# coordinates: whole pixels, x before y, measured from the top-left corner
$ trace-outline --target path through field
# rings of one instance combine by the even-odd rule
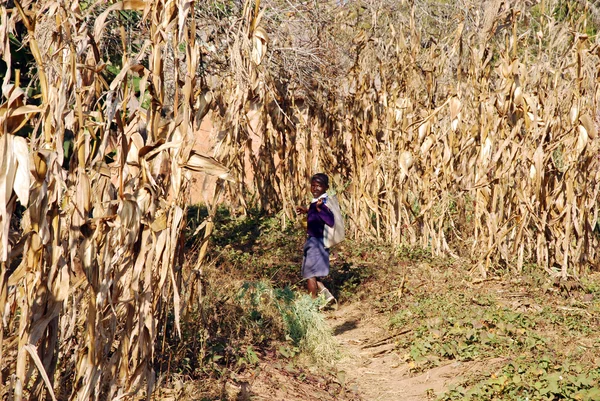
[[[328,320],[340,345],[343,358],[338,364],[338,370],[345,372],[345,387],[352,389],[365,401],[412,401],[431,400],[446,390],[452,384],[460,382],[463,377],[483,368],[483,362],[453,362],[419,374],[411,374],[409,366],[394,349],[395,338],[390,338],[389,332],[385,330],[386,319],[357,304],[342,305],[337,311],[328,312]],[[486,365],[498,361],[486,361]]]
[[[386,328],[386,319],[381,315],[375,314],[363,304],[354,303],[340,306],[338,310],[325,312],[327,319],[339,344],[342,357],[334,368],[337,378],[328,377],[317,371],[287,367],[280,362],[266,361],[260,364],[260,369],[237,377],[234,383],[228,383],[224,391],[229,395],[223,399],[242,401],[257,400],[284,401],[418,401],[433,400],[447,389],[451,384],[460,382],[465,376],[475,373],[483,368],[499,362],[499,359],[483,362],[459,362],[449,363],[420,374],[411,373],[409,364],[404,361],[394,348],[396,337],[391,337]]]

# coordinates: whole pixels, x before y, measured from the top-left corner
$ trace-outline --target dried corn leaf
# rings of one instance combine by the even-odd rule
[[[188,160],[185,164],[182,165],[183,167],[192,171],[201,172],[216,176],[220,178],[232,182],[236,182],[230,174],[229,170],[220,163],[215,159],[210,157],[204,156],[194,151],[192,151]]]

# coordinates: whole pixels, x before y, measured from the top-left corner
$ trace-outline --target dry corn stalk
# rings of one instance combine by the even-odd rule
[[[234,198],[252,193],[266,209],[284,209],[291,218],[293,204],[304,200],[306,179],[320,169],[332,175],[348,217],[350,231],[399,244],[429,248],[432,253],[467,257],[479,261],[482,276],[498,265],[520,272],[525,263],[534,263],[557,277],[577,276],[587,265],[599,263],[597,229],[599,180],[597,125],[598,86],[595,77],[597,47],[583,31],[591,22],[585,18],[561,20],[554,14],[557,2],[542,2],[534,32],[524,22],[533,18],[528,4],[516,1],[463,2],[461,6],[428,0],[409,3],[354,1],[342,7],[323,5],[318,8],[333,39],[317,34],[310,38],[323,46],[321,59],[342,49],[348,57],[335,60],[339,75],[314,74],[316,82],[299,90],[281,90],[296,78],[277,69],[280,53],[270,53],[258,64],[252,57],[252,27],[259,26],[278,43],[294,42],[296,37],[282,33],[281,28],[264,17],[255,25],[242,18],[247,39],[231,45],[231,65],[244,65],[233,70],[246,72],[223,83],[218,100],[226,112],[216,118],[222,127],[235,127],[219,148],[220,154],[238,167],[236,173],[247,177],[247,168],[253,168],[253,179],[234,190]],[[296,10],[300,15],[309,16],[311,10]]]
[[[195,40],[194,1],[134,1],[70,3],[24,0],[8,10],[6,1],[0,7],[0,53],[8,66],[0,102],[0,307],[2,318],[0,357],[0,397],[18,400],[49,398],[80,400],[128,399],[150,397],[156,378],[153,363],[160,316],[166,317],[166,311],[173,310],[178,331],[180,300],[178,251],[185,221],[186,189],[190,170],[204,171],[229,180],[228,171],[220,163],[191,151],[197,112],[194,93],[198,88],[195,75],[201,54]],[[148,31],[137,50],[132,50],[124,28],[117,25],[122,53],[119,72],[113,77],[105,72],[102,44],[114,14],[128,12],[150,22]],[[37,80],[31,81],[40,93],[39,101],[29,98],[19,86],[19,76],[10,59],[15,46],[9,39],[17,27],[27,29],[25,43],[34,58]],[[166,76],[163,61],[169,48],[173,49],[176,88],[175,107],[171,118],[162,117]],[[68,143],[74,151],[66,152]]]

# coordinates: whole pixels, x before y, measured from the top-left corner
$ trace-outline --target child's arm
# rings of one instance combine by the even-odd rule
[[[334,216],[330,209],[327,206],[323,201],[323,199],[319,199],[316,205],[316,209],[318,213],[318,215],[323,222],[330,227],[334,227]]]
[[[307,214],[308,210],[308,209],[302,206],[297,206],[296,209],[296,213],[299,214]]]

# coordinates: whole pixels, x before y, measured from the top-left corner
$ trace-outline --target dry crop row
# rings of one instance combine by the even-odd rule
[[[425,0],[411,2],[352,2],[329,10],[332,39],[322,31],[297,33],[293,21],[269,24],[267,11],[263,16],[267,30],[248,34],[250,40],[231,46],[231,68],[234,72],[218,87],[220,105],[225,111],[214,118],[226,134],[217,151],[218,157],[233,166],[240,183],[230,186],[234,199],[249,192],[259,199],[263,208],[275,210],[281,207],[293,219],[293,205],[305,198],[306,179],[320,169],[332,175],[346,212],[351,232],[399,244],[429,248],[434,255],[448,254],[476,260],[483,275],[498,264],[519,273],[525,263],[534,263],[559,277],[577,276],[598,261],[598,166],[597,113],[598,93],[597,69],[599,48],[584,10],[578,8],[580,18],[562,18],[557,11],[563,2],[546,1],[533,5],[517,1],[462,2],[452,7],[445,3]],[[309,37],[321,46],[309,49],[322,61],[336,57],[337,76],[326,64],[314,69],[312,88],[294,89],[292,74],[284,88],[267,50],[265,60],[255,58],[257,49],[288,41],[302,54],[301,40]],[[253,181],[245,182],[248,169],[254,171]],[[260,147],[252,150],[257,134]]]
[[[190,170],[205,171],[227,178],[227,170],[215,161],[192,152],[193,127],[198,117],[195,93],[200,89],[195,72],[199,62],[192,1],[167,1],[69,2],[21,0],[0,5],[0,54],[8,66],[2,87],[0,114],[0,310],[3,319],[0,334],[0,399],[126,399],[150,394],[157,378],[154,368],[155,339],[174,310],[174,325],[179,331],[181,234],[185,223],[186,187]],[[34,98],[19,84],[27,72],[12,65],[16,37],[21,37],[34,58],[36,78],[32,82],[39,96]],[[132,52],[127,33],[117,16],[134,13],[150,23],[137,52]],[[175,107],[171,118],[164,118],[166,60],[169,54],[175,69]],[[105,73],[109,62],[102,45],[106,33],[116,37],[121,49],[120,71],[115,75]]]

